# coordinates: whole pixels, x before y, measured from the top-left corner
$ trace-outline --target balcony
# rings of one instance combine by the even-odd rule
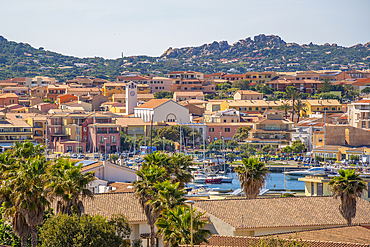
[[[120,132],[117,130],[111,130],[110,129],[109,134],[118,134]]]
[[[107,130],[97,130],[97,134],[107,134]]]

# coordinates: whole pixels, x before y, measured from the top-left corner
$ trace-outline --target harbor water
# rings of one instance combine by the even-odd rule
[[[266,180],[266,188],[272,190],[284,190],[284,176],[286,176],[282,173],[269,173],[269,174]],[[209,188],[232,189],[235,190],[240,188],[240,183],[238,178],[237,173],[230,173],[232,174],[228,174],[228,177],[232,175],[233,179],[232,183],[212,184],[207,184],[205,185]],[[286,178],[285,181],[285,189],[288,190],[304,190],[305,188],[305,182],[296,180],[290,180]],[[189,184],[189,188],[190,187],[194,186],[194,184]]]

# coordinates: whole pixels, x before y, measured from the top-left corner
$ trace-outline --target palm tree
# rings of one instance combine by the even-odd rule
[[[50,163],[44,156],[38,156],[34,158],[27,158],[25,163],[17,161],[14,169],[6,172],[7,179],[4,182],[0,187],[0,193],[5,201],[6,214],[12,218],[12,226],[23,225],[24,220],[30,229],[31,233],[32,246],[37,246],[37,226],[41,224],[43,220],[45,209],[50,203],[47,199],[44,192],[45,190],[47,181],[46,174],[47,169]],[[25,224],[20,232],[26,233],[22,230],[27,228]],[[25,237],[23,234],[20,238]]]
[[[186,198],[184,197],[186,193],[185,193],[183,189],[180,188],[180,183],[178,182],[172,185],[170,180],[167,180],[163,182],[158,182],[154,185],[154,189],[153,189],[148,192],[152,195],[153,199],[149,200],[148,204],[149,203],[153,206],[154,210],[161,212],[166,209],[172,209],[176,207],[177,206],[184,205]]]
[[[170,164],[170,168],[168,170],[164,167],[170,175],[170,179],[175,183],[179,183],[180,184],[180,188],[184,188],[186,184],[192,181],[193,179],[192,171],[196,171],[195,170],[192,166],[192,157],[181,154],[175,154],[171,159],[169,163]]]
[[[82,164],[76,166],[76,162],[72,162],[68,159],[60,158],[51,166],[50,171],[50,182],[47,188],[48,193],[51,199],[55,197],[58,199],[56,207],[56,212],[57,214],[61,213],[71,215],[74,213],[80,215],[84,212],[84,209],[82,200],[85,198],[91,198],[93,195],[91,191],[87,188],[88,184],[94,180],[94,172],[88,172],[84,174],[81,173]]]
[[[166,176],[166,172],[164,168],[156,165],[145,165],[136,173],[139,178],[140,179],[134,182],[134,186],[136,195],[147,219],[147,222],[150,227],[150,246],[153,247],[155,246],[155,233],[154,226],[155,228],[155,223],[161,212],[157,211],[149,201],[155,199],[153,196],[153,191],[155,190],[154,185],[158,182],[163,182]],[[152,162],[148,159],[146,159],[146,162]]]
[[[348,226],[351,226],[352,220],[356,215],[356,208],[357,198],[360,197],[364,190],[366,190],[366,185],[362,179],[357,172],[353,169],[348,169],[344,170],[342,169],[338,171],[340,176],[334,177],[329,183],[332,191],[335,198],[340,198],[341,203],[339,206],[339,210],[341,214],[347,222]]]
[[[288,101],[285,101],[285,102],[281,104],[278,108],[279,109],[284,111],[285,113],[285,117],[287,120],[288,115],[287,117],[289,111],[292,107],[290,105]]]
[[[292,107],[293,105],[292,114],[292,122],[294,118],[294,113],[295,113],[294,109],[295,101],[296,100],[298,99],[300,95],[297,89],[293,86],[288,86],[284,89],[286,89],[286,93],[288,98],[291,100],[292,100]]]
[[[241,183],[241,187],[243,190],[247,199],[254,199],[258,196],[260,188],[262,187],[269,172],[264,163],[254,158],[249,158],[242,161],[243,165],[235,168],[235,170],[238,174],[239,179]]]
[[[298,99],[295,104],[294,107],[294,109],[297,113],[298,118],[297,119],[297,124],[299,121],[301,111],[304,111],[306,106],[306,104],[303,100],[299,99]]]
[[[143,166],[155,166],[164,167],[169,166],[170,158],[169,156],[161,152],[155,151],[157,152],[154,152],[145,156]]]
[[[3,182],[0,187],[0,194],[1,198],[5,203],[5,215],[10,217],[13,229],[17,235],[21,237],[21,242],[22,246],[26,246],[27,235],[31,232],[32,240],[32,246],[37,246],[37,226],[42,223],[45,209],[49,204],[44,192],[47,181],[46,176],[46,171],[50,164],[42,154],[44,149],[40,144],[36,146],[32,143],[28,141],[21,143],[14,143],[13,148],[0,155],[0,175]]]
[[[201,217],[206,213],[196,213],[196,207],[192,213],[190,208],[185,206],[179,206],[175,208],[163,211],[163,217],[158,219],[156,225],[158,228],[158,234],[162,235],[166,247],[170,246],[173,247],[181,245],[189,245],[191,241],[191,215],[193,215],[193,240],[195,245],[199,245],[203,242],[207,242],[207,237],[212,233],[208,230],[204,229],[204,226],[209,222],[201,219]]]
[[[22,214],[17,211],[15,211],[13,215],[12,213],[11,220],[11,224],[13,231],[21,240],[21,247],[27,247],[27,239],[29,235],[31,232],[31,228],[26,222]]]

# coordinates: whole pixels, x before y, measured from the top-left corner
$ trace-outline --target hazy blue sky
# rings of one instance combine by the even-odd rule
[[[158,56],[169,47],[197,46],[215,41],[226,40],[231,44],[241,39],[254,36],[262,33],[278,35],[287,42],[295,42],[300,44],[312,42],[317,44],[334,43],[345,46],[349,46],[359,43],[365,43],[370,41],[370,0],[220,0],[130,0],[106,0],[102,1],[92,0],[54,0],[50,1],[42,0],[0,0],[0,34],[9,40],[28,43],[37,48],[41,46],[48,50],[59,52],[63,54],[84,57],[98,56],[108,58],[115,58],[120,57],[122,52],[126,55],[139,55],[143,54]]]

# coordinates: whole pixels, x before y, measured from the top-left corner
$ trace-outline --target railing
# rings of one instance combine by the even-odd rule
[[[116,134],[120,132],[116,130],[112,130],[108,132],[110,133],[108,134]]]
[[[107,133],[106,129],[105,131],[99,130],[101,131],[97,130],[97,133],[100,134],[107,134]]]

